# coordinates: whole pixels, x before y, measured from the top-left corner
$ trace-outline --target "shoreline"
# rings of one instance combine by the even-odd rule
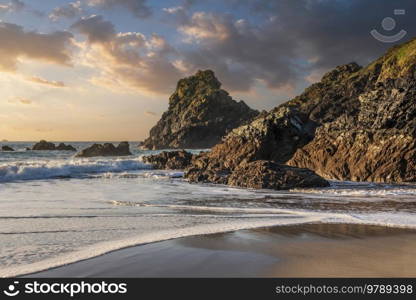
[[[191,236],[139,245],[117,250],[92,258],[43,271],[20,276],[33,278],[46,277],[198,277],[416,277],[416,262],[412,259],[416,253],[416,229],[410,229],[375,225],[314,223],[314,224],[288,225],[239,230],[230,232]]]

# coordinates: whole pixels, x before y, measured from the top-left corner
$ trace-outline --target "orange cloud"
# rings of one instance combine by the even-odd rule
[[[38,77],[34,76],[32,77],[28,77],[27,80],[32,82],[42,84],[51,86],[56,87],[64,87],[66,86],[64,82],[60,81],[52,81]]]
[[[83,44],[83,59],[85,64],[95,68],[102,73],[98,76],[92,78],[92,82],[98,84],[103,85],[112,89],[115,87],[119,90],[134,89],[165,94],[171,91],[177,79],[183,75],[181,72],[169,58],[170,54],[175,53],[175,49],[162,37],[154,34],[149,37],[137,32],[116,33],[114,26],[111,22],[104,20],[102,16],[93,15],[87,18],[83,18],[72,25],[72,29],[76,30],[87,38],[87,42]]]

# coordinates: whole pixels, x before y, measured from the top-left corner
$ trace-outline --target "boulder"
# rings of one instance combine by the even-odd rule
[[[164,151],[159,154],[155,155],[145,156],[143,158],[143,162],[151,164],[155,169],[181,170],[187,168],[191,163],[192,159],[194,155],[186,151],[182,150],[180,151]]]
[[[229,176],[227,184],[231,186],[258,189],[264,189],[285,190],[297,188],[302,188],[325,187],[329,186],[330,183],[310,170],[282,165],[277,164],[271,161],[258,160],[250,163],[240,165]]]
[[[98,144],[94,144],[88,148],[84,149],[77,154],[76,157],[85,157],[108,156],[125,156],[132,155],[129,149],[129,143],[127,142],[121,142],[117,147],[110,143]]]
[[[215,76],[214,72],[210,70],[198,71],[195,75],[180,80],[175,91],[171,96],[169,100],[169,108],[162,116],[159,122],[151,129],[149,138],[145,140],[141,146],[144,149],[201,149],[210,148],[219,142],[224,135],[233,129],[252,120],[259,112],[251,109],[242,101],[238,102],[232,99],[226,91],[221,88],[221,84]]]
[[[11,151],[9,152],[14,151],[16,151],[14,149],[9,146],[6,145],[1,147],[2,151]]]

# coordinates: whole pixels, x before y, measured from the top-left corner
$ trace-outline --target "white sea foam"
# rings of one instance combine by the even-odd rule
[[[30,180],[69,177],[78,177],[83,175],[101,173],[131,171],[145,169],[150,169],[151,166],[143,163],[140,158],[119,159],[87,159],[71,158],[69,159],[37,161],[26,161],[0,164],[0,182],[6,182],[24,180]]]
[[[98,243],[79,250],[44,260],[28,264],[1,268],[0,273],[0,277],[13,277],[25,274],[29,274],[95,257],[113,251],[132,246],[149,243],[190,236],[197,235],[227,232],[238,230],[281,225],[292,225],[307,222],[318,222],[320,218],[312,217],[301,219],[296,218],[290,219],[291,218],[273,219],[241,220],[221,222],[217,222],[209,224],[202,224],[191,226],[184,228],[179,228],[163,230],[156,232],[146,233],[141,235],[120,240],[115,240],[107,242]]]
[[[240,212],[244,212],[251,216],[251,218],[235,218],[234,220],[227,217],[211,216],[205,216],[211,219],[211,223],[201,223],[194,225],[181,228],[165,229],[148,232],[144,232],[143,234],[121,239],[98,243],[84,247],[81,249],[43,260],[27,264],[14,266],[9,266],[5,267],[0,270],[0,277],[11,277],[38,272],[91,258],[128,247],[149,243],[158,242],[178,238],[198,235],[220,233],[246,229],[250,229],[264,227],[293,225],[309,223],[343,223],[377,225],[410,228],[416,229],[416,221],[413,215],[410,214],[403,219],[403,216],[397,216],[394,214],[371,215],[359,214],[356,215],[333,213],[304,212],[280,209],[235,209],[226,207],[212,209],[217,210]],[[256,213],[267,213],[271,214],[263,218]],[[203,207],[194,207],[191,209],[200,210],[206,209]],[[156,218],[161,217],[161,215],[152,215]],[[175,208],[182,209],[181,205]],[[183,218],[180,214],[176,217]],[[187,216],[192,218],[192,214]]]

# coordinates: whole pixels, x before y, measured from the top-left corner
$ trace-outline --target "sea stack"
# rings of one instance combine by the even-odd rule
[[[149,138],[143,142],[142,148],[149,149],[199,149],[210,148],[221,141],[222,137],[231,130],[250,121],[258,115],[258,111],[251,109],[242,101],[238,102],[232,99],[226,91],[221,88],[221,84],[215,76],[214,72],[210,70],[198,71],[195,75],[179,80],[175,92],[170,96],[168,109],[162,116],[156,126],[151,129]]]

